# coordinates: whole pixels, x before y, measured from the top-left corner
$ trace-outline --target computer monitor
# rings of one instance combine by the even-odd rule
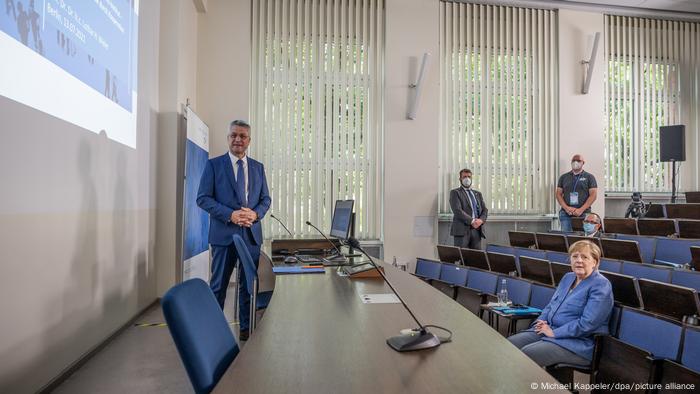
[[[330,235],[340,239],[346,239],[348,238],[352,221],[352,215],[354,200],[337,200],[336,202],[332,220]]]

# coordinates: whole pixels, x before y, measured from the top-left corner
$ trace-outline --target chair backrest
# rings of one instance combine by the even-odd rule
[[[522,256],[520,259],[520,270],[522,278],[542,283],[548,285],[553,285],[554,281],[552,274],[551,265],[548,260],[532,258],[527,256]]]
[[[682,334],[683,329],[681,325],[656,315],[650,313],[629,308],[623,308],[620,320],[620,325],[618,334],[618,338],[624,342],[645,350],[649,352],[656,357],[660,357],[672,359],[677,359],[679,353]]]
[[[665,238],[658,237],[657,241],[656,254],[653,260],[657,263],[670,263],[676,265],[684,265],[690,263],[692,259],[690,248],[692,246],[700,246],[700,240]]]
[[[509,246],[500,245],[496,244],[488,244],[486,250],[488,252],[493,252],[505,254],[514,254],[513,248]]]
[[[510,245],[514,247],[522,247],[526,248],[535,247],[536,245],[535,232],[513,231],[508,231]]]
[[[670,283],[671,277],[671,269],[666,267],[658,266],[647,264],[642,264],[630,262],[624,262],[622,268],[622,274],[632,276],[636,278],[644,278],[666,283]]]
[[[568,252],[568,246],[566,238],[566,235],[562,234],[544,233],[536,233],[537,247],[542,250],[561,252],[565,253]]]
[[[504,254],[493,252],[487,252],[487,255],[490,267],[492,271],[500,273],[509,274],[512,272],[518,272],[516,264],[516,259],[514,255],[510,254]]]
[[[496,294],[496,290],[498,277],[496,274],[489,272],[477,269],[470,269],[467,279],[467,287],[484,293],[493,295]]]
[[[640,235],[651,236],[670,236],[678,233],[678,229],[676,227],[676,221],[672,219],[639,218],[637,221],[638,230]]]
[[[258,266],[258,278],[259,282],[258,287],[258,291],[262,293],[262,292],[273,291],[275,286],[275,275],[273,269],[273,264],[271,259],[265,251],[261,251]]]
[[[546,259],[552,262],[560,263],[565,264],[570,264],[570,261],[568,253],[556,252],[548,251],[546,254]]]
[[[656,250],[656,245],[657,239],[656,237],[633,235],[622,234],[618,234],[617,239],[620,240],[630,240],[638,242],[640,254],[642,260],[638,262],[649,263],[649,264],[653,263]],[[628,261],[634,261],[633,259]]]
[[[583,218],[579,217],[572,217],[571,219],[572,229],[573,231],[577,231],[582,232],[583,230]]]
[[[442,264],[437,261],[421,258],[417,258],[416,265],[415,275],[427,279],[439,279],[441,271]]]
[[[622,262],[623,261],[604,258],[602,258],[600,262],[599,270],[604,271],[616,273],[620,273],[622,269]]]
[[[531,282],[517,278],[508,276],[500,276],[498,279],[498,284],[497,293],[500,292],[502,285],[502,280],[505,279],[506,283],[506,288],[508,292],[508,298],[514,303],[512,304],[528,305],[530,300]]]
[[[700,373],[700,328],[694,327],[686,326],[684,336],[683,347],[681,357],[681,363],[685,366],[695,371]]]
[[[571,268],[570,264],[563,264],[551,262],[551,266],[552,274],[554,281],[554,285],[558,285],[562,278],[565,274],[571,272]]]
[[[514,255],[518,257],[525,256],[533,258],[544,259],[548,258],[547,257],[547,252],[543,250],[530,249],[522,248],[513,248],[514,254]]]
[[[641,263],[642,259],[638,244],[636,241],[605,238],[600,239],[603,251],[603,255],[608,258],[628,261],[632,261]]]
[[[646,279],[638,279],[638,282],[645,310],[668,317],[679,322],[683,321],[684,316],[700,315],[700,303],[697,292],[695,289],[655,281]]]
[[[699,272],[700,272],[700,247],[690,247],[690,251],[692,258],[692,259],[690,264],[692,268]]]
[[[462,265],[463,264],[460,252],[458,247],[445,245],[437,245],[438,256],[440,261],[445,263],[458,264]]]
[[[614,301],[618,304],[637,308],[642,306],[641,297],[637,281],[634,277],[628,275],[618,274],[610,272],[600,272],[610,281],[613,291]]]
[[[682,238],[700,239],[700,220],[692,220],[688,219],[684,220],[678,219],[679,236]]]
[[[247,246],[241,237],[237,234],[233,236],[234,244],[245,274],[246,283],[245,284],[249,294],[253,294],[254,290],[254,283],[257,279],[257,268],[253,261]]]
[[[225,317],[208,284],[201,279],[195,278],[186,281],[171,288],[163,297],[161,302],[164,316],[171,334],[194,389],[198,393],[207,393],[211,391],[240,351]]]
[[[604,221],[604,231],[607,233],[638,235],[636,220],[633,218],[614,218],[606,217]]]
[[[686,203],[700,203],[700,191],[686,191],[685,194],[686,199]]]
[[[442,281],[453,285],[462,286],[466,285],[468,272],[468,268],[461,266],[450,264],[443,264],[441,268],[440,279]]]
[[[664,204],[651,204],[648,208],[645,218],[667,218]]]
[[[490,267],[486,252],[482,250],[475,249],[461,248],[460,251],[462,255],[463,259],[464,265],[471,267],[478,268],[484,270],[490,270]]]
[[[692,288],[700,292],[700,272],[696,271],[682,270],[673,270],[671,277],[671,283],[677,285]]]
[[[684,219],[693,219],[700,220],[700,204],[689,204],[667,204],[665,205],[667,217],[669,218]]]
[[[529,305],[530,306],[541,309],[544,309],[551,299],[555,291],[555,287],[539,284],[534,282],[531,287],[531,293]]]
[[[599,237],[588,237],[581,235],[568,234],[567,237],[568,245],[572,245],[576,242],[584,240],[592,242],[596,244],[602,251],[602,246]]]

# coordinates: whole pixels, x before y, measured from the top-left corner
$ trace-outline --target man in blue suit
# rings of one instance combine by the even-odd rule
[[[231,123],[228,135],[229,152],[221,156],[209,160],[204,170],[199,187],[197,201],[198,206],[210,214],[209,242],[212,250],[212,267],[210,287],[223,310],[228,284],[238,257],[232,236],[238,234],[243,238],[256,265],[259,259],[263,238],[260,220],[264,217],[271,203],[263,164],[245,155],[250,142],[250,125],[240,120],[236,120]],[[248,336],[249,320],[250,296],[245,285],[245,273],[239,268],[239,300],[240,340],[246,340]]]

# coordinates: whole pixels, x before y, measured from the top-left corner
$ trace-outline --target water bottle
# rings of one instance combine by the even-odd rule
[[[508,297],[507,284],[506,279],[503,279],[501,283],[501,289],[498,294],[498,303],[503,306],[506,306],[508,302]]]
[[[396,256],[393,256],[393,260],[392,265],[393,267],[397,267],[398,269],[398,265]]]

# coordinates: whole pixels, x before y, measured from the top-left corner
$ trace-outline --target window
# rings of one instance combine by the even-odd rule
[[[262,0],[253,2],[253,45],[251,91],[251,122],[255,137],[251,144],[252,155],[264,162],[273,201],[271,212],[284,219],[295,236],[317,234],[304,222],[309,221],[328,232],[335,199],[355,199],[356,237],[366,239],[381,238],[382,109],[383,86],[384,0]],[[277,237],[287,233],[278,223],[267,219],[264,224],[266,237]]]
[[[692,122],[693,116],[697,117],[697,93],[693,87],[697,80],[698,24],[674,21],[605,15],[605,41],[607,66],[605,91],[607,105],[606,152],[606,190],[613,192],[638,192],[671,191],[671,165],[659,162],[659,126]]]
[[[441,92],[439,213],[450,214],[449,190],[458,186],[458,171],[463,168],[470,168],[474,173],[475,188],[481,191],[489,205],[490,212],[504,214],[540,214],[553,212],[554,206],[553,189],[557,178],[556,167],[558,152],[556,11],[446,2],[442,2],[440,19],[441,29]]]

